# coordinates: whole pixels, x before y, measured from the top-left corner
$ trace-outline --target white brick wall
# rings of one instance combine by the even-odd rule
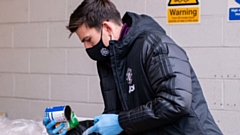
[[[0,46],[1,48],[6,47],[10,48],[11,46],[12,48],[12,26],[10,25],[0,25],[0,31],[1,29],[0,34]]]
[[[227,110],[231,111],[232,110],[236,111],[240,111],[240,99],[238,95],[240,94],[240,81],[238,80],[225,80],[224,83],[224,109]]]
[[[67,18],[69,18],[71,14],[80,4],[83,0],[67,0]]]
[[[67,29],[66,27],[68,23],[67,21],[62,21],[64,22],[53,22],[49,23],[49,47],[54,48],[62,48],[77,47],[81,48],[85,47],[83,45],[76,35],[77,34],[73,34],[70,39],[69,37],[70,33]]]
[[[97,75],[96,64],[88,57],[82,44],[75,34],[69,39],[69,31],[66,30],[69,16],[82,0],[0,0],[0,112],[6,112],[9,118],[13,119],[18,118],[41,120],[44,114],[45,108],[51,106],[69,104],[78,116],[87,117],[93,117],[100,114],[103,110],[103,101],[99,85],[99,79]],[[216,121],[222,130],[227,135],[240,135],[239,123],[240,119],[240,100],[239,96],[240,92],[240,22],[233,23],[227,21],[227,0],[201,0],[201,23],[188,25],[170,25],[166,24],[166,5],[169,1],[153,0],[112,0],[116,5],[122,15],[127,11],[133,11],[141,14],[145,13],[153,17],[180,46],[184,47],[195,70],[199,78],[206,99]]]
[[[66,74],[66,54],[66,50],[64,49],[47,49],[43,48],[45,49],[31,49],[30,60],[30,72],[33,73],[57,73],[61,74],[62,73]]]
[[[30,2],[29,6],[30,10],[30,21],[55,21],[66,20],[67,18],[67,5],[66,0],[33,0],[28,1]]]
[[[28,117],[30,110],[29,112],[30,103],[29,105],[29,100],[27,99],[14,98],[8,97],[3,97],[1,96],[0,100],[1,112],[6,112],[8,117],[12,119],[26,118],[30,118]],[[37,106],[36,107],[37,109]]]
[[[10,72],[8,73],[15,72],[28,72],[29,70],[29,53],[28,49],[7,49],[3,48],[1,49],[0,50],[0,72]]]
[[[48,24],[46,23],[25,23],[23,24],[17,24],[13,26],[13,46],[17,48],[29,48],[42,47],[46,47],[48,46],[47,42],[48,36]]]
[[[85,49],[68,49],[67,54],[67,65],[68,65],[67,69],[69,74],[75,74],[92,75],[97,75],[97,72],[96,63],[93,61],[88,57],[86,52]],[[80,67],[82,68],[79,68]]]
[[[50,98],[51,100],[64,101],[70,101],[87,102],[88,100],[88,89],[89,81],[87,76],[76,76],[58,75],[55,75],[51,76],[51,91]]]
[[[217,110],[223,109],[224,100],[223,97],[223,90],[224,90],[223,86],[223,82],[222,80],[214,79],[202,79],[200,80],[203,91],[204,94],[208,104],[209,108],[214,110],[215,109],[219,109]]]
[[[240,64],[240,56],[239,58],[240,52],[239,54],[240,49],[238,48],[232,48],[216,47],[214,48],[210,47],[208,48],[187,48],[185,49],[194,68],[197,72],[198,76],[202,78],[230,78],[235,79],[239,78],[240,72],[240,68],[239,70]]]
[[[217,110],[212,110],[212,112],[217,123],[220,127],[224,134],[225,135],[239,135],[240,131],[239,124],[240,126],[240,120],[239,122],[240,117],[240,113],[236,111]]]
[[[144,0],[111,0],[116,6],[122,16],[123,16],[126,11],[133,12],[137,12],[141,14],[146,13],[146,1]]]
[[[240,32],[239,27],[240,29],[240,23],[227,23],[225,20],[224,25],[224,46],[231,47],[231,46],[234,47],[240,47],[240,40],[239,36]]]
[[[146,0],[146,14],[151,15],[153,17],[162,17],[166,16],[166,10],[167,6],[166,6],[168,2],[168,1],[152,0]],[[164,24],[166,24],[166,20],[165,18]]]
[[[49,91],[49,77],[45,75],[27,74],[15,74],[15,97],[17,97],[29,99],[37,99],[44,100],[48,99]]]
[[[223,33],[223,29],[222,25],[223,25],[222,21],[222,17],[214,16],[202,16],[201,18],[201,22],[200,24],[184,25],[176,25],[172,26],[172,30],[171,35],[172,33],[172,38],[180,45],[186,47],[208,47],[223,46],[223,40],[222,42]]]
[[[1,0],[0,3],[0,21],[1,23],[14,22],[27,22],[29,18],[29,12],[30,14],[28,2],[30,0]]]
[[[1,85],[0,93],[1,93],[0,95],[3,96],[10,97],[14,96],[14,76],[11,74],[0,73],[0,87]]]

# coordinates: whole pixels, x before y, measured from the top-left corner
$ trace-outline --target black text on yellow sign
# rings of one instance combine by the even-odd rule
[[[168,17],[167,15],[168,24],[172,24],[185,23],[198,23],[199,21],[199,13],[200,15],[199,11],[199,7],[190,7],[188,8],[168,8]]]
[[[173,6],[186,5],[198,5],[199,4],[198,0],[170,0],[168,4],[168,6]]]

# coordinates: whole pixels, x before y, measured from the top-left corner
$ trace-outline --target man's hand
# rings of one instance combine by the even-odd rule
[[[47,131],[49,135],[57,135],[58,132],[63,129],[65,125],[63,124],[59,124],[61,125],[56,128],[55,129],[55,125],[58,123],[54,120],[53,121],[49,121],[51,120],[47,117],[46,116],[43,120],[43,124],[46,128]],[[66,129],[64,129],[62,133],[58,135],[66,135],[66,134],[68,130]]]
[[[98,116],[94,118],[94,125],[88,129],[83,133],[83,135],[87,135],[95,132],[96,133],[100,133],[102,135],[115,135],[120,134],[123,130],[119,124],[118,117],[118,115],[114,114],[104,114],[99,116]]]

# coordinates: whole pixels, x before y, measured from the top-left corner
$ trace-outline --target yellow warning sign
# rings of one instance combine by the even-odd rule
[[[170,0],[168,4],[168,6],[172,6],[185,5],[198,5],[199,4],[198,0]]]
[[[199,17],[200,15],[199,10],[200,12],[199,7],[190,7],[186,8],[168,8],[168,14],[167,18],[168,24],[185,23],[198,23],[199,21]]]

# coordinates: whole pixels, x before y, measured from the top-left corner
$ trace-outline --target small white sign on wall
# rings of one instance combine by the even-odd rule
[[[240,21],[240,0],[228,0],[228,20],[231,21]]]

